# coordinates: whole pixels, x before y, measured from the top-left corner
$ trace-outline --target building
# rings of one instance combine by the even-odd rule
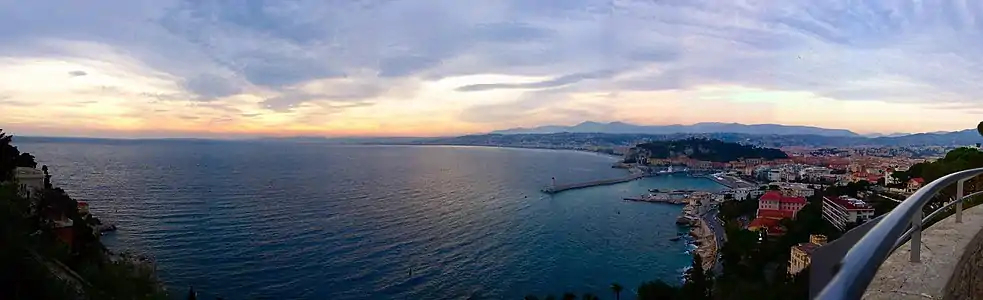
[[[764,230],[767,235],[772,236],[780,236],[785,234],[785,230],[780,224],[781,219],[765,218],[759,217],[750,222],[748,226],[747,225],[747,230],[752,231],[759,231]]]
[[[782,181],[782,171],[779,169],[772,169],[767,171],[767,180],[771,182],[775,182]]]
[[[90,214],[89,207],[88,203],[86,202],[79,201],[77,204],[78,213],[82,216],[86,216]]]
[[[826,244],[827,242],[827,237],[823,235],[810,235],[810,239],[809,243],[801,243],[791,247],[791,253],[788,268],[788,275],[796,275],[811,264],[811,254],[818,248]]]
[[[39,197],[44,188],[44,179],[45,177],[43,172],[34,168],[24,167],[17,167],[14,172],[14,180],[17,182],[21,196],[31,199],[35,199]]]
[[[49,212],[45,217],[50,223],[53,231],[57,239],[69,246],[70,248],[74,240],[74,221],[66,216],[63,212]]]
[[[758,198],[765,192],[757,188],[746,187],[748,188],[738,188],[732,190],[733,194],[735,200],[742,201],[751,198]]]
[[[782,194],[786,196],[793,197],[810,197],[815,194],[815,190],[810,184],[797,183],[779,182],[779,183],[772,184],[778,186]]]
[[[765,230],[769,236],[779,236],[785,234],[785,229],[781,227],[780,221],[784,219],[794,219],[799,211],[804,207],[807,202],[805,198],[799,197],[787,197],[778,191],[768,191],[759,198],[758,208],[755,219],[750,222],[746,229],[753,231]]]
[[[823,218],[829,222],[840,230],[845,230],[848,224],[853,223],[862,223],[874,218],[874,208],[870,205],[861,200],[844,196],[834,198],[824,197],[823,202]]]
[[[803,197],[791,197],[785,196],[781,191],[768,191],[759,198],[758,215],[761,215],[762,210],[776,210],[784,212],[788,214],[793,218],[805,205],[808,201]]]
[[[907,186],[908,191],[911,192],[917,191],[919,189],[924,185],[924,179],[922,178],[913,178],[908,181]]]
[[[897,179],[893,176],[894,170],[893,168],[889,168],[884,171],[885,185],[893,185],[898,183]]]

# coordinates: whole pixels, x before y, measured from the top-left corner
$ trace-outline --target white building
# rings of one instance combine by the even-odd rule
[[[14,181],[17,182],[21,196],[28,198],[35,199],[40,196],[40,192],[44,189],[44,173],[40,170],[34,168],[24,167],[16,167],[14,174]]]
[[[798,174],[796,171],[789,169],[781,169],[781,175],[782,181],[789,182],[798,180]]]
[[[823,218],[839,229],[844,231],[848,223],[858,223],[865,222],[873,218],[874,214],[874,208],[868,204],[861,200],[844,196],[834,198],[824,197],[823,204]]]
[[[899,183],[897,179],[893,177],[893,173],[894,173],[893,169],[888,168],[890,169],[888,169],[884,171],[884,175],[885,185],[891,185]]]
[[[782,173],[780,169],[772,169],[768,171],[767,176],[767,180],[771,182],[777,182],[782,180],[782,176],[781,178]]]

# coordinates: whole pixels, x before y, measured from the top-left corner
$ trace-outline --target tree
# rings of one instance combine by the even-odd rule
[[[15,162],[20,152],[15,147],[11,145],[12,140],[12,136],[5,134],[0,128],[0,182],[11,180],[15,166]]]
[[[983,136],[983,122],[981,122],[979,123],[977,128],[980,135]]]
[[[569,293],[564,293],[562,299],[565,300],[576,300],[577,298],[577,296],[573,293],[571,293],[567,292]]]
[[[539,300],[539,298],[537,296],[533,295],[526,295],[524,298],[524,300]]]
[[[682,292],[685,299],[690,299],[694,300],[703,299],[711,299],[712,283],[712,274],[704,270],[702,258],[698,255],[693,254],[693,266],[685,273],[686,282],[683,287]]]
[[[598,300],[601,299],[597,296],[590,293],[586,293],[581,296],[581,299],[584,300]]]
[[[189,294],[188,295],[187,300],[197,300],[197,294],[194,290],[192,285],[189,290]]]
[[[610,287],[615,296],[615,298],[616,300],[620,300],[620,294],[624,287],[617,283],[612,283]]]
[[[672,300],[681,299],[679,288],[670,285],[660,280],[646,282],[639,286],[637,299],[642,300]]]
[[[20,153],[16,146],[12,146],[13,136],[3,133],[2,129],[0,129],[0,182],[9,181],[13,178],[13,172],[16,167],[36,167],[37,164],[33,155],[26,153]]]
[[[42,171],[44,175],[44,180],[43,184],[45,189],[52,189],[52,185],[50,180],[51,176],[48,171],[48,167],[45,165],[42,166]]]
[[[34,156],[28,153],[20,153],[15,160],[15,166],[18,167],[23,167],[36,168],[37,164]]]

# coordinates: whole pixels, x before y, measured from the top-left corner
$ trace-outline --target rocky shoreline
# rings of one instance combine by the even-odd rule
[[[680,216],[677,220],[677,224],[691,227],[688,233],[693,239],[691,243],[697,247],[692,253],[699,255],[702,259],[704,270],[711,270],[716,262],[718,245],[716,245],[716,238],[713,231],[709,227],[706,221],[699,215],[699,207],[702,205],[700,197],[694,197],[689,199]]]

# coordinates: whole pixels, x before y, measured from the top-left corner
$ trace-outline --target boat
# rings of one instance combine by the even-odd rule
[[[675,237],[670,239],[670,241],[678,241],[682,238],[678,236]]]

